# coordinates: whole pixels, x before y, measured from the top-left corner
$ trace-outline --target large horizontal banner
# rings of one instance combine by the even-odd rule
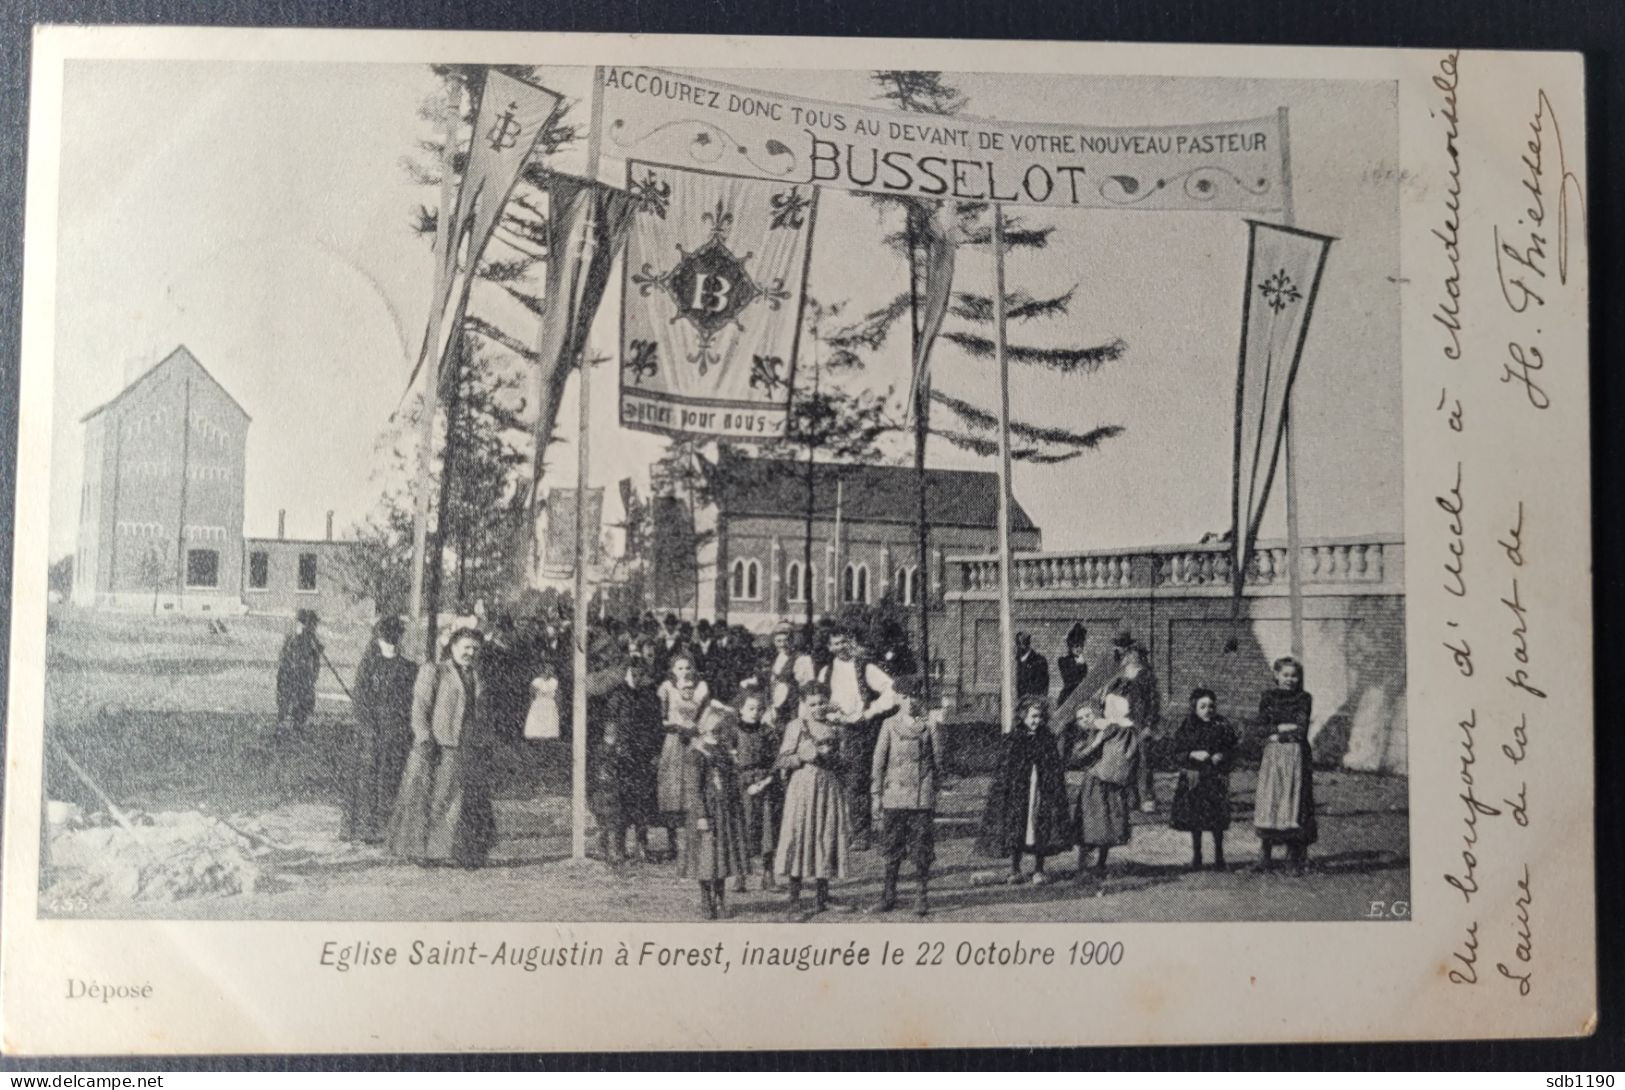
[[[774,180],[868,192],[1059,207],[1270,212],[1282,209],[1282,124],[1279,116],[1178,125],[1111,127],[1014,122],[902,112],[811,100],[706,80],[659,69],[610,66],[604,72],[604,181],[620,185],[624,161],[631,158]]]
[[[622,426],[652,432],[764,439],[784,433],[817,196],[815,188],[631,162],[625,180],[631,212],[622,296],[620,414]]]

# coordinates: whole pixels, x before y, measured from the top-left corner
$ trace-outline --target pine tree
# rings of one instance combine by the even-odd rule
[[[902,255],[908,268],[908,289],[854,321],[838,348],[854,354],[880,350],[904,316],[909,316],[910,360],[916,355],[921,334],[920,297],[922,261],[939,229],[935,199],[893,194],[872,195],[883,222],[902,223],[884,236],[885,245]],[[997,417],[987,409],[931,389],[929,378],[919,388],[913,410],[918,502],[916,516],[918,569],[924,581],[918,602],[918,626],[929,700],[930,664],[929,623],[929,530],[925,483],[927,443],[931,435],[984,457],[998,451]],[[880,97],[902,111],[953,116],[966,106],[966,97],[935,71],[879,70],[870,74]],[[1012,421],[1011,434],[1023,442],[1010,451],[1015,460],[1046,464],[1069,461],[1123,431],[1119,425],[1105,425],[1084,431]],[[957,320],[954,328],[945,327],[933,349],[945,342],[972,360],[992,360],[995,346],[987,331],[996,318],[992,295],[956,290],[952,295],[948,315]],[[1126,355],[1126,344],[1115,338],[1107,343],[1052,346],[1019,343],[1007,344],[1007,358],[1016,363],[1045,367],[1064,374],[1087,374]],[[1067,316],[1077,285],[1057,294],[1035,295],[1021,291],[1010,292],[1005,299],[1007,323],[1024,324]],[[961,249],[990,249],[993,242],[988,204],[962,201],[955,211],[953,226]],[[1004,251],[1039,251],[1049,244],[1055,227],[1030,224],[1014,215],[1005,219]],[[948,411],[948,420],[932,420],[934,406]]]
[[[439,471],[430,483],[431,531],[428,544],[429,555],[450,562],[452,596],[461,610],[481,599],[498,599],[510,595],[514,585],[511,549],[515,516],[513,501],[529,459],[523,445],[526,429],[514,406],[519,379],[498,353],[464,342],[441,422],[437,444]],[[384,492],[373,515],[352,532],[357,544],[339,577],[347,592],[356,598],[371,597],[381,612],[395,612],[408,603],[414,502],[417,483],[411,471],[422,408],[421,396],[415,396],[378,445],[386,454],[385,474],[407,483]],[[454,452],[449,473],[444,471],[447,450]]]

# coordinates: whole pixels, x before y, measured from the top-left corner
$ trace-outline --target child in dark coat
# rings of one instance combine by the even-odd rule
[[[784,732],[767,720],[767,697],[759,681],[749,678],[740,683],[737,695],[738,724],[735,756],[744,812],[747,855],[760,859],[763,867],[762,890],[776,890],[773,867],[783,809],[784,784],[774,767]],[[739,893],[745,891],[745,874],[735,876],[734,890]]]
[[[640,859],[648,859],[648,826],[659,819],[656,784],[656,764],[664,736],[659,698],[649,683],[649,663],[639,656],[630,657],[621,683],[602,698],[596,742],[589,750],[589,802],[599,830],[600,843],[606,862],[619,863],[623,858],[626,828],[633,828]]]
[[[978,843],[978,850],[1010,859],[1009,884],[1022,883],[1021,857],[1030,853],[1036,862],[1031,881],[1035,886],[1047,882],[1044,867],[1046,857],[1066,850],[1071,841],[1063,762],[1056,739],[1048,727],[1048,704],[1040,698],[1028,698],[1019,703],[1013,729],[1004,736],[1002,756],[987,797]]]
[[[708,918],[726,917],[725,886],[727,878],[748,874],[745,820],[733,755],[729,748],[737,723],[736,712],[722,703],[712,703],[701,712],[697,732],[684,753],[685,843],[682,858],[682,876],[699,881],[703,908]]]
[[[1238,739],[1234,728],[1226,718],[1218,714],[1216,696],[1211,689],[1197,688],[1191,694],[1190,711],[1174,736],[1172,750],[1180,770],[1170,816],[1170,828],[1190,833],[1192,845],[1191,869],[1199,870],[1203,864],[1202,833],[1209,832],[1213,841],[1213,870],[1225,870],[1224,833],[1230,824],[1229,773]]]

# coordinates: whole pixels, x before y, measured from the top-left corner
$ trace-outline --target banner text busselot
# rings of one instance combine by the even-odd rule
[[[1280,127],[1276,116],[1167,126],[1087,127],[952,117],[940,120],[899,119],[896,112],[814,101],[726,85],[653,69],[611,67],[605,70],[606,158],[622,156],[859,191],[1058,207],[1272,211],[1282,207]]]

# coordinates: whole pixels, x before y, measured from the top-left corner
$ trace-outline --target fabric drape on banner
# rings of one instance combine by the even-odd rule
[[[1237,379],[1233,492],[1232,569],[1235,615],[1238,619],[1246,575],[1280,455],[1286,413],[1332,237],[1248,219],[1249,245]]]
[[[436,268],[435,293],[431,303],[429,330],[410,382],[414,380],[431,351],[443,354],[466,312],[474,272],[519,176],[524,163],[562,102],[562,95],[491,68],[487,73],[454,212],[448,221],[443,214],[435,245]],[[445,313],[455,294],[457,300],[452,320],[445,320]],[[451,379],[451,368],[442,369],[442,385]]]
[[[918,240],[921,302],[917,350],[913,365],[907,411],[911,415],[920,409],[920,390],[927,384],[931,349],[942,328],[951,298],[958,242],[957,231],[957,205],[941,201],[934,211],[926,238]]]
[[[623,284],[620,410],[622,426],[659,433],[758,438],[782,434],[787,419],[816,206],[816,189],[629,162],[627,192],[633,207]]]

